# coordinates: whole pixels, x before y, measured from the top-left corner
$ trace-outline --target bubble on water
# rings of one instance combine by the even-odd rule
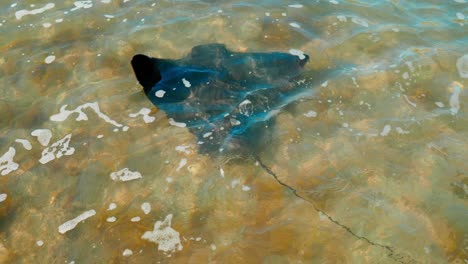
[[[114,203],[110,203],[107,209],[109,211],[113,210],[117,208],[117,205]]]
[[[3,193],[1,193],[0,196],[0,202],[2,202],[6,200],[7,198],[7,194]]]
[[[182,80],[185,87],[189,88],[190,86],[191,88],[191,83],[187,80],[184,78]]]
[[[150,203],[146,202],[145,202],[141,204],[141,208],[146,215],[150,213],[151,211],[151,207]]]
[[[163,90],[159,90],[155,92],[155,96],[159,98],[163,98],[166,92]]]
[[[125,249],[122,254],[122,255],[127,257],[132,255],[133,254],[132,250],[128,249]]]
[[[47,56],[44,61],[45,61],[46,64],[48,64],[52,63],[55,59],[56,57],[53,55],[49,55],[51,56]]]

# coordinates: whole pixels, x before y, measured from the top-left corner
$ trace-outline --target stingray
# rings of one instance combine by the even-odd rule
[[[134,56],[131,62],[136,77],[148,99],[159,109],[165,112],[171,124],[187,128],[196,136],[199,147],[199,152],[212,154],[222,152],[226,153],[231,152],[247,155],[257,153],[269,140],[274,122],[274,117],[286,106],[301,97],[305,89],[311,89],[300,85],[300,75],[310,56],[298,52],[284,53],[280,52],[262,53],[248,52],[244,53],[231,51],[222,44],[206,44],[193,47],[190,53],[178,60],[155,58],[140,54]]]

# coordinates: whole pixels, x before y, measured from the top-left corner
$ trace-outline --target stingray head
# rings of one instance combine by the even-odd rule
[[[135,75],[138,81],[143,87],[145,94],[148,94],[151,90],[161,79],[161,73],[159,68],[157,59],[146,56],[146,55],[139,54],[134,56],[131,62]]]

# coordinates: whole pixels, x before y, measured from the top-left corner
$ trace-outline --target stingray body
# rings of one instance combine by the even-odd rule
[[[297,56],[286,53],[275,52],[271,53],[243,53],[230,51],[223,44],[208,44],[194,47],[187,56],[178,60],[152,58],[145,55],[135,55],[131,62],[138,81],[143,87],[145,93],[152,103],[167,114],[170,121],[181,126],[185,126],[197,137],[200,153],[213,153],[234,151],[244,154],[251,154],[259,150],[262,144],[268,141],[268,132],[272,129],[273,119],[280,109],[294,100],[295,95],[300,94],[301,90],[295,81],[309,58],[306,54]]]

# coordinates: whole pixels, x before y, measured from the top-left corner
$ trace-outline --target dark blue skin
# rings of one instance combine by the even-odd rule
[[[151,58],[141,54],[135,55],[131,62],[136,76],[145,93],[152,103],[176,121],[186,124],[190,131],[196,135],[201,153],[233,152],[250,155],[255,154],[264,142],[268,131],[272,129],[274,113],[287,104],[291,97],[300,92],[300,88],[293,80],[298,77],[302,69],[309,59],[307,55],[302,60],[297,56],[285,53],[242,53],[229,51],[223,44],[209,44],[194,47],[186,57],[176,60]],[[184,85],[183,78],[190,83],[190,88]],[[155,95],[159,91],[159,95],[163,92],[162,98]],[[211,136],[205,136],[211,131]]]

